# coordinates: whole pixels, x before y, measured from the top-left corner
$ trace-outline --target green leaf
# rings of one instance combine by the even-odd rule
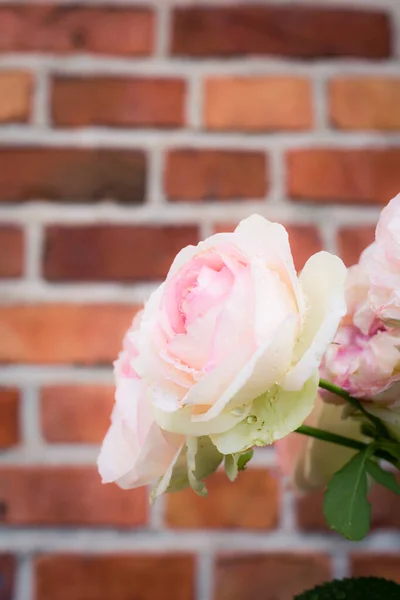
[[[400,486],[395,477],[393,473],[385,470],[377,463],[369,459],[366,464],[367,471],[373,478],[377,482],[388,489],[397,494],[400,495]]]
[[[380,449],[384,450],[393,456],[398,461],[400,461],[400,443],[398,442],[393,441],[384,439],[381,439],[376,441],[375,445]]]
[[[246,470],[246,466],[248,462],[252,459],[254,452],[252,448],[250,448],[250,449],[240,454],[239,455],[237,463],[238,469],[240,471]]]
[[[367,498],[368,487],[366,465],[373,448],[370,446],[356,455],[334,475],[327,488],[324,501],[324,515],[330,527],[348,539],[357,541],[363,539],[369,531],[371,508]]]

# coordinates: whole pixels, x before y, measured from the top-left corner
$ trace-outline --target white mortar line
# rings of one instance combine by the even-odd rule
[[[90,466],[95,467],[100,448],[100,445],[78,444],[46,444],[37,439],[33,445],[27,443],[19,448],[10,450],[3,451],[1,455],[1,467],[20,466],[29,466],[33,467],[40,466],[56,466],[60,467],[65,466]]]
[[[146,201],[144,206],[145,210],[149,206],[154,207],[153,210],[159,211],[164,201],[163,194],[163,181],[165,156],[160,148],[154,148],[148,155],[148,164],[146,176]]]
[[[186,119],[189,127],[193,130],[201,131],[203,124],[203,111],[204,93],[203,80],[196,74],[189,76],[187,81],[188,89],[186,111]]]
[[[166,57],[168,56],[171,42],[171,23],[170,4],[169,0],[165,2],[160,0],[153,5],[157,8],[156,14],[155,33],[156,37],[155,42],[155,55],[156,59]]]
[[[335,130],[325,131],[311,130],[306,132],[284,131],[251,133],[243,132],[208,132],[180,129],[171,130],[139,129],[119,129],[96,127],[77,129],[64,129],[44,130],[40,128],[21,125],[7,125],[0,128],[0,149],[6,147],[39,147],[56,148],[60,147],[77,148],[100,148],[141,150],[155,147],[174,148],[182,145],[201,148],[230,149],[237,145],[243,150],[267,150],[272,151],[276,148],[287,149],[324,148],[377,150],[381,149],[400,148],[400,132],[368,131],[339,131]]]
[[[334,552],[331,558],[332,562],[332,579],[342,579],[350,576],[350,572],[349,557],[348,553],[343,549],[339,551]]]
[[[27,68],[39,71],[44,68],[49,74],[69,74],[119,76],[119,75],[144,76],[188,77],[192,75],[205,76],[219,75],[224,78],[234,75],[241,75],[245,77],[259,76],[330,77],[346,75],[390,76],[399,76],[399,65],[396,57],[377,60],[343,57],[329,59],[319,58],[309,60],[280,56],[247,56],[222,59],[215,57],[204,58],[189,57],[181,58],[155,56],[146,58],[124,57],[87,54],[76,54],[64,55],[16,52],[0,55],[0,68]],[[162,46],[167,42],[163,41],[158,44]]]
[[[74,527],[43,528],[33,527],[24,530],[6,526],[0,528],[0,551],[17,552],[75,552],[93,554],[92,555],[118,552],[125,553],[166,553],[178,551],[200,553],[235,551],[242,553],[263,552],[270,553],[286,551],[295,552],[322,552],[335,555],[345,552],[390,552],[397,553],[400,540],[399,532],[371,533],[367,540],[357,543],[348,541],[333,535],[319,534],[309,534],[257,531],[195,530],[167,530],[157,533],[131,528],[115,530],[111,527],[96,528]]]
[[[106,203],[87,205],[76,205],[45,203],[30,203],[10,205],[6,208],[0,205],[0,222],[17,224],[32,223],[74,225],[84,225],[104,223],[112,225],[127,225],[150,224],[155,226],[162,225],[171,225],[196,224],[202,220],[211,223],[222,223],[243,218],[257,211],[272,220],[296,224],[302,224],[327,221],[343,225],[363,225],[377,223],[382,205],[369,206],[365,204],[337,205],[333,203],[304,201],[291,202],[287,197],[280,197],[276,191],[279,202],[252,200],[240,201],[240,199],[223,202],[185,203],[166,203],[161,206],[129,206]],[[47,291],[57,289],[57,284],[53,284]],[[85,284],[80,284],[78,289],[84,289]],[[135,290],[145,284],[136,284]],[[10,280],[10,284],[18,285],[14,280]],[[279,176],[275,171],[275,178]],[[8,283],[4,280],[3,285]]]
[[[23,304],[50,303],[70,304],[68,303],[95,304],[126,304],[130,305],[141,304],[147,299],[160,282],[138,284],[137,286],[124,286],[120,284],[98,284],[94,283],[76,284],[71,283],[65,284],[50,284],[45,282],[21,280],[17,282],[7,282],[0,284],[0,300],[3,305],[15,303]]]
[[[216,233],[215,229],[215,225],[208,220],[204,220],[200,225],[200,235],[202,240]]]
[[[196,582],[196,600],[212,600],[214,587],[214,565],[215,557],[213,551],[209,551],[205,552],[201,552],[197,557]]]
[[[149,516],[150,516],[149,521],[150,529],[157,532],[163,529],[164,525],[165,504],[165,500],[164,496],[159,496],[156,500],[150,507]]]
[[[273,146],[267,156],[267,181],[269,181],[269,190],[267,190],[267,194],[268,206],[275,208],[275,204],[279,207],[285,197],[286,167],[284,154],[281,148],[277,144],[274,148]]]
[[[280,478],[281,482],[280,514],[279,523],[281,530],[287,534],[293,533],[297,528],[297,524],[295,510],[296,501],[294,495],[286,478],[281,476]]]
[[[328,88],[328,82],[326,78],[322,76],[315,78],[313,82],[313,107],[314,125],[318,130],[327,134],[329,131],[329,117],[328,113],[329,109]]]
[[[23,554],[18,557],[18,563],[15,582],[15,589],[13,597],[13,600],[32,600],[34,592],[34,570],[32,558],[30,555]]]
[[[37,70],[35,76],[35,89],[33,111],[33,123],[36,127],[45,128],[50,126],[50,109],[49,105],[50,101],[50,85],[48,71],[42,64]]]
[[[34,456],[35,452],[40,452],[43,446],[43,439],[41,433],[41,416],[39,392],[37,387],[30,385],[25,385],[22,390],[22,400],[20,414],[22,439],[23,445],[21,448],[22,453]],[[4,458],[7,462],[7,455],[4,457],[2,455],[2,464]],[[15,452],[18,456],[20,450],[18,448]],[[13,456],[13,451],[8,456]]]
[[[44,235],[43,228],[39,222],[31,222],[28,220],[25,227],[25,254],[24,261],[26,278],[29,282],[34,283],[41,279],[42,260],[44,252]],[[24,287],[28,284],[24,281],[15,283],[20,284]]]
[[[327,220],[322,220],[319,225],[319,231],[324,249],[334,254],[338,254],[337,240],[338,228],[335,222]],[[375,221],[372,222],[375,224]]]
[[[102,367],[92,368],[88,367],[80,368],[71,365],[65,366],[44,365],[42,366],[18,365],[0,365],[0,385],[9,386],[23,386],[28,384],[39,385],[88,384],[103,384],[108,385],[113,384],[113,373],[111,363],[109,367]]]

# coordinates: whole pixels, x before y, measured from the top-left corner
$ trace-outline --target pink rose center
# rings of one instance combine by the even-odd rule
[[[176,334],[186,333],[188,327],[198,319],[202,317],[212,308],[224,302],[231,292],[235,276],[233,268],[247,266],[247,262],[240,256],[235,248],[227,249],[231,251],[233,262],[229,261],[229,267],[225,262],[222,256],[214,250],[207,251],[191,260],[185,268],[176,276],[171,279],[165,294],[165,307],[171,326]]]

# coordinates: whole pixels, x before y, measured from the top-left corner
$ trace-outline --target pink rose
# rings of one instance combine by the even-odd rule
[[[129,478],[123,479],[126,485],[139,485],[164,471],[164,476],[157,493],[173,486],[176,481],[182,486],[187,483],[199,491],[202,479],[219,465],[224,455],[236,455],[255,445],[269,444],[291,432],[302,423],[312,409],[317,391],[319,364],[345,310],[343,290],[346,270],[340,259],[323,251],[310,258],[299,278],[295,271],[286,229],[255,214],[240,223],[235,232],[214,235],[194,247],[186,247],[177,255],[164,282],[151,296],[144,309],[140,324],[127,333],[125,353],[117,366],[116,415],[113,419],[120,431],[124,425],[124,441],[134,437],[119,454],[115,451],[116,435],[101,451],[100,470],[106,480],[119,480],[129,466]],[[141,419],[146,423],[142,430]],[[146,464],[152,465],[151,473]],[[108,469],[106,478],[104,464]]]
[[[367,266],[370,283],[369,299],[372,308],[379,318],[392,325],[400,326],[400,193],[383,209],[376,230],[376,240],[369,253]]]
[[[400,329],[395,329],[382,322],[371,309],[368,299],[369,285],[368,270],[374,246],[370,246],[361,256],[360,263],[349,269],[346,285],[346,295],[348,311],[340,326],[332,344],[328,348],[322,363],[322,377],[345,389],[353,396],[368,402],[368,411],[373,412],[379,407],[393,410],[398,406],[400,373]],[[331,396],[324,393],[324,398],[332,400]],[[396,417],[394,412],[391,418]]]

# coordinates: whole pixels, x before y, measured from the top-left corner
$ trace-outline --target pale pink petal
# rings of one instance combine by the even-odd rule
[[[288,290],[292,293],[300,314],[302,315],[304,311],[304,306],[303,297],[300,289],[291,251],[289,241],[288,234],[284,227],[280,224],[271,222],[258,215],[252,215],[246,219],[242,220],[235,231],[238,246],[245,251],[248,256],[261,259],[267,268],[271,271],[277,272],[282,281],[287,285]]]

